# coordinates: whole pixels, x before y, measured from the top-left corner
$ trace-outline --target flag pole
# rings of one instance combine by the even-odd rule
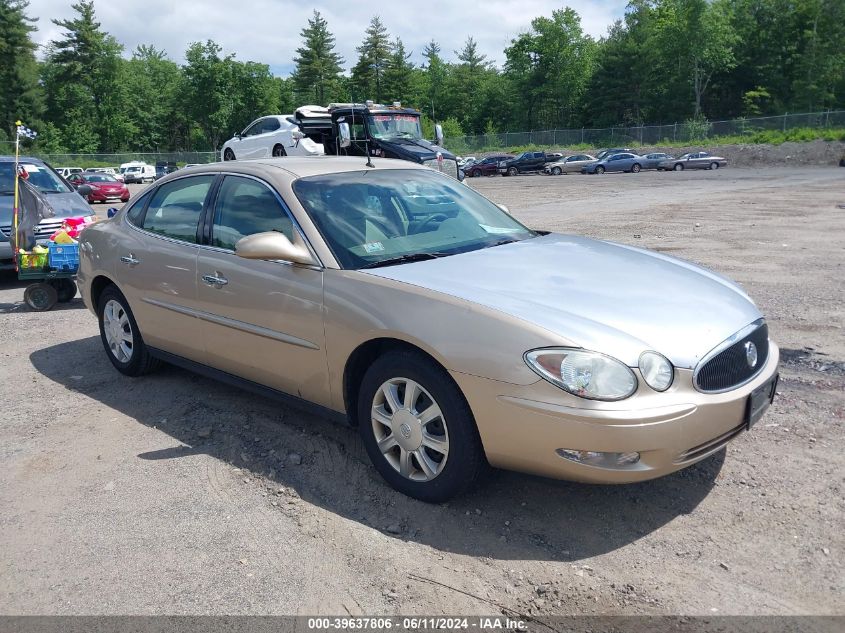
[[[18,253],[19,249],[18,240],[19,197],[19,159],[20,127],[23,123],[19,120],[15,122],[16,127],[15,132],[15,153],[14,176],[14,192],[13,215],[13,236],[15,252],[13,253],[15,262],[15,269],[18,270]]]

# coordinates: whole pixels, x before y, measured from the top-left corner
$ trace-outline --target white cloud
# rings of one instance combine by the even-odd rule
[[[490,0],[477,2],[433,0],[423,3],[379,2],[368,7],[359,2],[328,0],[306,3],[289,0],[253,0],[243,5],[229,0],[203,0],[199,2],[163,0],[144,0],[140,2],[100,2],[94,5],[103,28],[125,46],[127,56],[138,44],[152,44],[180,62],[189,43],[211,39],[242,61],[250,60],[268,64],[279,74],[287,74],[291,68],[295,50],[301,43],[300,32],[315,8],[323,14],[336,37],[338,50],[346,60],[345,68],[350,68],[357,58],[355,47],[359,45],[371,17],[377,12],[392,36],[400,35],[409,51],[413,51],[412,61],[419,64],[423,47],[433,38],[440,43],[445,57],[452,58],[470,34],[475,38],[482,53],[499,65],[504,61],[504,49],[517,34],[528,29],[532,18],[542,15],[550,16],[553,10],[569,5],[581,15],[583,29],[594,37],[602,37],[613,20],[623,16],[625,0],[573,0],[566,2],[543,0]],[[62,29],[52,24],[51,19],[66,19],[75,16],[68,0],[30,0],[29,15],[39,19],[34,37],[41,46],[61,36]]]

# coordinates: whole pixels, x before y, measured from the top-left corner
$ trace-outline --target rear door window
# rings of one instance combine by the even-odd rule
[[[204,203],[214,178],[211,174],[177,179],[158,188],[151,199],[143,221],[143,228],[148,231],[179,240],[191,243],[197,243],[197,230]]]

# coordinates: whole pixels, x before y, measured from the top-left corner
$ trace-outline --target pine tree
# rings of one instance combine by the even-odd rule
[[[391,45],[392,51],[388,60],[384,76],[385,94],[388,100],[409,101],[410,97],[411,76],[414,66],[408,61],[411,55],[405,48],[401,38],[397,36]]]
[[[328,28],[327,23],[318,10],[314,10],[313,17],[308,20],[308,26],[301,31],[303,46],[297,49],[297,55],[294,59],[296,68],[292,75],[294,92],[298,100],[324,105],[335,99],[339,91],[340,75],[342,71],[343,58],[335,52],[335,38]]]
[[[430,115],[433,121],[437,121],[441,114],[444,85],[447,73],[447,66],[440,55],[441,47],[433,38],[423,49],[423,55],[427,61],[424,67],[425,81],[425,94],[426,102],[424,108]]]
[[[25,14],[29,4],[26,0],[0,0],[0,129],[14,139],[15,120],[20,119],[33,126],[40,107],[37,65],[34,53],[36,47],[31,38],[31,34],[38,29],[32,24],[36,21]]]
[[[383,100],[385,96],[384,76],[387,68],[391,52],[389,33],[379,17],[374,15],[365,33],[365,38],[361,45],[356,48],[359,55],[358,61],[352,70],[353,98],[359,100],[372,99],[379,102]]]

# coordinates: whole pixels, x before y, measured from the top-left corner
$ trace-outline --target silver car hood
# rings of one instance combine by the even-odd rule
[[[54,193],[44,194],[45,198],[56,212],[55,218],[80,217],[94,214],[92,209],[85,200],[77,191],[63,193]],[[0,224],[11,224],[13,217],[13,196],[8,195],[0,196]]]
[[[569,235],[551,234],[528,240],[437,259],[367,270],[366,273],[440,292],[491,308],[547,329],[581,347],[609,354],[634,367],[642,351],[655,350],[666,356],[678,368],[692,368],[709,351],[743,327],[762,317],[754,304],[738,285],[719,275],[691,263],[640,248]]]

